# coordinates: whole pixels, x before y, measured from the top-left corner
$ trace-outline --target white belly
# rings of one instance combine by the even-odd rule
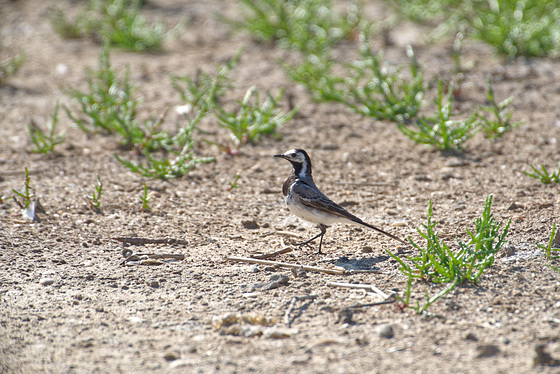
[[[286,203],[290,212],[291,212],[298,217],[315,224],[322,224],[328,226],[338,222],[344,222],[351,223],[351,221],[347,219],[333,214],[325,213],[325,212],[310,208],[301,204],[300,202],[293,199],[289,194],[286,198]]]

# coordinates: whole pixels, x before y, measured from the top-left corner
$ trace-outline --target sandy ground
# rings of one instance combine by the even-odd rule
[[[140,54],[113,51],[112,61],[117,70],[129,66],[140,97],[139,117],[148,118],[181,104],[168,74],[193,75],[201,68],[209,72],[244,46],[242,58],[232,75],[237,87],[225,97],[228,106],[253,85],[264,91],[284,87],[300,107],[299,115],[279,130],[281,138],[267,137],[257,144],[243,147],[239,156],[227,156],[216,147],[199,141],[196,152],[217,158],[183,178],[169,181],[147,180],[124,169],[113,155],[131,156],[119,149],[117,136],[85,136],[62,114],[59,122],[67,137],[56,158],[31,153],[27,124],[32,120],[44,127],[57,101],[72,105],[62,91],[64,87],[86,88],[84,68],[95,68],[100,45],[88,40],[64,40],[54,33],[46,16],[59,3],[72,14],[81,3],[24,0],[0,3],[2,54],[25,52],[26,60],[20,71],[0,87],[0,194],[4,196],[0,209],[0,371],[9,373],[272,372],[298,373],[477,372],[507,373],[558,372],[559,368],[532,365],[540,344],[555,358],[560,358],[560,274],[545,266],[559,261],[546,259],[536,243],[545,245],[560,211],[559,185],[545,185],[523,174],[531,164],[556,168],[559,161],[560,64],[554,60],[522,59],[509,63],[494,55],[490,47],[466,40],[463,59],[475,65],[466,74],[456,111],[467,114],[486,101],[486,76],[492,75],[498,100],[513,96],[514,118],[526,124],[494,142],[479,134],[469,141],[463,154],[446,155],[412,143],[392,123],[357,117],[341,106],[313,103],[304,89],[288,80],[277,59],[294,59],[294,54],[273,46],[256,43],[247,34],[235,33],[216,16],[220,13],[235,16],[239,7],[232,1],[150,1],[145,10],[146,17],[163,17],[170,27],[186,17],[190,24],[179,38],[167,42],[162,53]],[[379,271],[340,276],[226,261],[226,257],[281,250],[290,241],[304,240],[316,234],[316,228],[291,215],[284,205],[280,187],[290,171],[289,164],[271,156],[296,147],[307,149],[313,161],[315,182],[330,197],[361,218],[396,235],[423,243],[415,228],[426,222],[428,202],[432,199],[440,237],[453,245],[481,214],[486,197],[492,193],[494,218],[505,222],[512,219],[507,245],[477,284],[460,286],[428,309],[431,313],[420,316],[396,303],[357,308],[349,307],[381,300],[374,292],[328,287],[327,282],[370,283],[387,293],[406,291],[406,278],[385,250],[413,254],[411,247],[398,248],[392,240],[365,228],[339,224],[328,231],[323,244],[324,255],[316,255],[316,248],[304,248],[273,258],[278,261],[324,268],[348,268]],[[385,50],[391,64],[406,63],[405,45],[411,42],[430,82],[453,71],[450,39],[426,45],[420,29],[404,24],[389,33],[394,43]],[[12,188],[23,188],[24,168],[30,169],[31,185],[46,210],[39,223],[27,223],[10,197]],[[123,264],[122,249],[143,253],[184,254],[183,261],[162,260],[158,266]],[[105,184],[100,214],[89,209],[85,196],[92,193],[97,174]],[[157,244],[123,247],[114,237],[182,240],[181,244]],[[240,324],[216,330],[215,323],[228,312],[271,326]],[[420,282],[413,284],[414,301],[424,302],[424,292],[436,293],[442,287]],[[203,125],[212,141],[228,142],[228,135],[208,119]],[[152,212],[141,212],[142,182],[149,187]],[[365,9],[378,19],[388,13],[380,4],[373,4]],[[171,110],[165,124],[172,127],[181,117]],[[240,172],[239,188],[228,188]],[[355,48],[345,41],[338,53]],[[425,98],[430,101],[435,91],[432,87]]]

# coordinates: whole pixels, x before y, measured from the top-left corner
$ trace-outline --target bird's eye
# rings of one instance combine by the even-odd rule
[[[296,153],[292,153],[291,152],[290,157],[295,158],[296,157]]]

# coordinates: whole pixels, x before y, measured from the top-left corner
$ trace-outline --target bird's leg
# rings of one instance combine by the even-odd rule
[[[309,245],[309,243],[320,237],[319,254],[323,253],[321,251],[323,237],[326,232],[327,226],[320,224],[319,227],[321,231],[322,232],[312,238],[302,243],[296,244],[297,246],[301,247],[305,245]]]

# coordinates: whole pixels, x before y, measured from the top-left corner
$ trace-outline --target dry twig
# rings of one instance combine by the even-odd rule
[[[188,241],[177,239],[156,239],[144,238],[122,237],[114,237],[110,238],[116,241],[133,245],[157,244],[173,245],[175,244],[184,245],[188,245]]]
[[[267,259],[283,254],[293,251],[293,248],[289,247],[287,247],[280,250],[270,253],[261,254],[257,254],[251,255],[251,258],[260,259]]]
[[[287,263],[250,258],[236,257],[231,256],[227,257],[228,262],[229,261],[241,262],[257,264],[273,266],[289,268],[302,269],[307,271],[327,273],[327,274],[344,275],[346,270],[340,269],[332,269],[322,268],[310,266],[305,266],[298,264]]]

